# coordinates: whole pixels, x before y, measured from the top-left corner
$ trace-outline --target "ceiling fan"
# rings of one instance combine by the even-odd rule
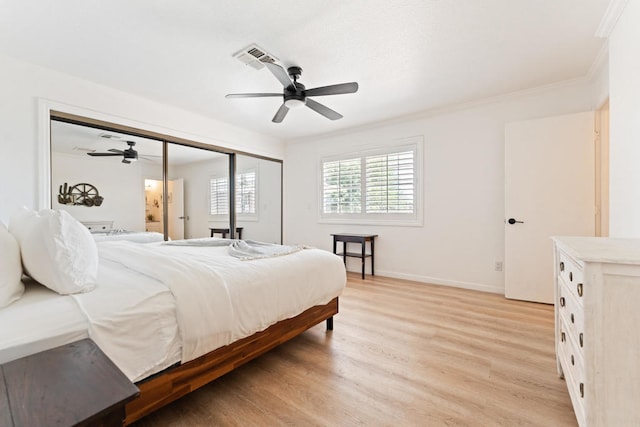
[[[358,89],[358,83],[354,82],[338,84],[308,89],[298,81],[302,72],[302,68],[295,66],[289,67],[286,71],[280,65],[268,62],[263,62],[267,67],[283,86],[283,93],[258,93],[228,94],[225,98],[248,98],[271,97],[283,97],[283,103],[278,110],[272,120],[275,123],[281,123],[287,114],[290,108],[295,108],[307,105],[306,106],[331,120],[336,120],[344,117],[335,111],[309,98],[309,97],[355,93]]]
[[[122,163],[128,164],[134,162],[138,160],[138,153],[133,147],[137,144],[133,141],[126,141],[129,147],[124,150],[113,149],[109,149],[107,153],[101,152],[92,152],[86,153],[90,156],[98,157],[105,156],[122,156],[123,158]]]

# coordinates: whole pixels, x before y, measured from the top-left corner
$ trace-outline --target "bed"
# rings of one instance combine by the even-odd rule
[[[332,318],[338,311],[338,298],[346,283],[345,268],[339,257],[322,250],[297,247],[277,247],[257,256],[231,256],[234,241],[212,238],[195,241],[141,243],[125,240],[93,241],[99,258],[95,287],[91,291],[63,295],[28,279],[21,298],[0,310],[0,324],[13,326],[0,328],[0,363],[88,337],[92,339],[140,389],[141,395],[127,405],[126,425],[200,387],[323,321],[332,329]]]

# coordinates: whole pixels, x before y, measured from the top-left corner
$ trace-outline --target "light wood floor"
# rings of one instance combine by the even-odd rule
[[[274,426],[281,425],[372,426],[491,425],[577,426],[564,381],[557,377],[554,354],[553,311],[551,306],[507,300],[498,295],[379,277],[363,279],[350,273],[347,288],[340,299],[340,312],[335,318],[335,331],[327,333],[324,324],[318,325],[291,341],[138,422],[136,426]]]

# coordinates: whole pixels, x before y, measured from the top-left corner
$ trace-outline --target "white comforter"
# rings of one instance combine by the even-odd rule
[[[177,309],[177,322],[182,344],[182,363],[187,362],[217,348],[264,329],[280,320],[293,317],[312,306],[326,303],[340,294],[346,283],[345,269],[340,258],[325,251],[314,249],[307,249],[289,255],[273,258],[244,261],[228,256],[228,247],[189,247],[158,244],[139,244],[123,241],[98,243],[100,257],[151,277],[167,286],[175,297]]]

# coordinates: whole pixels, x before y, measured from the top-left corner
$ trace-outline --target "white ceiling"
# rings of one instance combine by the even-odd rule
[[[0,53],[28,61],[285,140],[315,135],[567,80],[586,77],[604,42],[594,35],[610,0],[233,0],[65,0],[0,0]],[[246,99],[224,99],[226,93],[281,91],[281,84],[265,69],[257,71],[240,63],[231,55],[254,42],[280,59],[284,66],[297,65],[303,68],[302,82],[309,88],[357,80],[361,89],[355,94],[314,98],[344,115],[343,120],[331,121],[306,108],[291,110],[281,125],[270,122],[282,101],[278,98]]]

